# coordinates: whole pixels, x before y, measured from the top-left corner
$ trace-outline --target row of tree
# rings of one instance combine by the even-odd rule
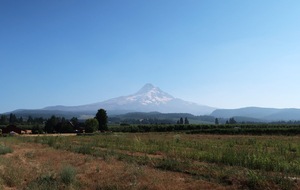
[[[39,118],[33,118],[30,116],[25,120],[21,117],[17,118],[16,115],[11,113],[9,116],[5,115],[0,115],[0,125],[5,125],[12,124],[22,126],[31,125],[32,133],[63,133],[82,132],[84,130],[89,133],[94,132],[98,130],[100,131],[104,131],[108,130],[107,124],[108,120],[107,114],[105,109],[99,109],[94,118],[88,119],[84,122],[80,121],[75,117],[69,120],[62,117],[57,117],[54,115],[47,119]]]
[[[12,113],[8,115],[4,115],[4,114],[0,116],[0,125],[17,124],[27,125],[38,124],[43,124],[46,119],[42,118],[43,117],[35,118],[28,116],[28,118],[18,117],[14,114]]]
[[[182,117],[175,123],[180,124],[189,124],[189,121],[187,117],[185,117],[184,121]]]
[[[237,124],[237,121],[232,117],[233,118],[229,118],[229,120],[226,120],[225,124]],[[215,118],[215,125],[219,125],[220,123],[218,118]]]
[[[84,129],[86,133],[90,133],[94,132],[98,130],[100,131],[104,131],[108,130],[107,126],[108,120],[107,114],[105,110],[103,109],[99,109],[95,117],[90,119],[88,119],[83,123],[79,122],[77,118],[72,118],[71,120],[67,120],[59,117],[53,116],[46,121],[45,126],[45,132],[50,133],[58,133],[56,132],[63,133],[82,132]]]

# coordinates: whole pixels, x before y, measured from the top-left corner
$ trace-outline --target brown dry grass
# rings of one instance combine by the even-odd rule
[[[16,144],[10,144],[14,151],[12,153],[0,156],[1,161],[0,164],[0,172],[3,178],[7,175],[7,170],[11,169],[14,176],[10,179],[6,179],[2,179],[2,187],[4,190],[9,189],[21,189],[26,188],[29,184],[40,176],[49,173],[57,175],[63,166],[70,165],[76,169],[76,181],[79,182],[70,189],[152,189],[158,190],[171,189],[175,190],[180,189],[225,189],[227,188],[219,184],[197,179],[187,174],[160,170],[146,166],[141,166],[124,162],[111,158],[105,160],[87,155],[79,154],[61,150],[57,150],[44,145],[29,143],[18,143]],[[60,186],[61,189],[68,189],[64,186]]]

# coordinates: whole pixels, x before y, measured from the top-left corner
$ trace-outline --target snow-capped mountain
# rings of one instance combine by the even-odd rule
[[[96,112],[100,108],[104,108],[110,113],[116,113],[139,112],[145,112],[156,111],[166,113],[189,113],[197,115],[209,114],[216,109],[208,106],[200,105],[194,103],[185,101],[174,97],[156,87],[151,84],[146,84],[137,92],[131,95],[118,97],[105,101],[97,103],[85,105],[77,106],[59,106],[47,107],[43,110],[55,110],[75,112]]]
[[[208,106],[200,105],[177,98],[174,97],[151,84],[147,84],[140,89],[140,90],[133,94],[127,96],[123,96],[107,100],[102,102],[91,104],[76,106],[53,106],[40,109],[30,110],[24,109],[16,110],[12,112],[18,116],[27,117],[30,115],[36,117],[49,117],[52,115],[57,115],[69,118],[76,116],[82,119],[93,117],[98,109],[102,108],[106,109],[109,115],[114,115],[123,114],[131,112],[150,112],[173,113],[189,113],[195,115],[209,115],[216,118],[230,118],[228,117],[242,118],[246,121],[264,122],[271,121],[279,121],[300,120],[300,109],[282,109],[268,108],[250,107],[235,109],[216,109]]]
[[[170,101],[174,99],[172,96],[162,91],[157,87],[155,87],[151,84],[146,84],[143,88],[139,90],[136,94],[132,95],[126,97],[126,101],[131,102],[138,102],[143,105],[149,105],[154,104],[156,105],[165,104]]]

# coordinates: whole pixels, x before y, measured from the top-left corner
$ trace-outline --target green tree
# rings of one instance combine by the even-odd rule
[[[74,128],[72,123],[68,121],[64,121],[62,122],[61,123],[60,132],[63,133],[70,133],[74,132]]]
[[[45,131],[43,131],[43,127],[39,125],[34,125],[32,128],[32,133],[35,134],[41,134]]]
[[[74,117],[70,120],[75,127],[78,123],[78,118],[76,117]]]
[[[24,121],[22,116],[18,119],[18,123],[23,124],[23,120]]]
[[[95,117],[95,120],[96,118],[99,124],[99,130],[101,131],[108,130],[107,123],[108,123],[108,119],[107,115],[106,110],[102,109],[99,109]]]
[[[97,119],[93,118],[89,119],[88,118],[85,122],[85,132],[88,133],[92,133],[96,131],[97,131],[99,124]]]
[[[179,121],[179,124],[184,124],[182,116]]]
[[[237,124],[237,122],[233,117],[231,118],[228,119],[230,120],[226,120],[226,124]]]
[[[27,122],[28,124],[32,124],[34,121],[35,120],[31,117],[33,116],[28,116]]]
[[[11,113],[9,117],[9,123],[12,124],[16,123],[18,120],[16,116],[16,115]]]
[[[185,124],[189,124],[189,121],[187,117],[185,117],[184,125]]]
[[[46,121],[45,128],[45,132],[49,133],[53,133],[59,121],[58,122],[58,118],[53,115],[51,118]]]
[[[229,119],[229,124],[236,124],[237,123],[235,119],[233,117]]]
[[[219,122],[218,118],[215,118],[215,125],[218,125],[219,123]]]
[[[8,120],[7,116],[5,115],[1,115],[0,120],[0,124],[3,125],[7,125],[9,123]]]

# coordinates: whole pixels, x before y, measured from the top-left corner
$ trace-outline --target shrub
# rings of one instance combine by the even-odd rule
[[[60,173],[60,178],[62,182],[66,185],[72,185],[70,184],[74,183],[76,174],[76,171],[74,167],[68,165],[64,167],[63,167]]]
[[[59,189],[58,186],[58,184],[53,174],[44,174],[46,175],[42,175],[35,180],[30,183],[27,188],[29,190],[41,190],[39,189],[48,190],[52,190]]]
[[[7,154],[7,153],[11,153],[13,150],[9,147],[2,145],[0,145],[0,155]]]

